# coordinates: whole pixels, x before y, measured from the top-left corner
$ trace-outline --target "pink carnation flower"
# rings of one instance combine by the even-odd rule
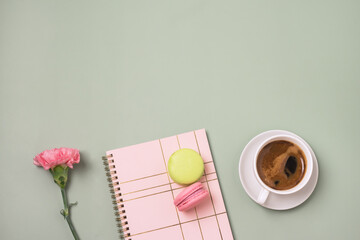
[[[73,164],[81,162],[80,161],[80,157],[79,150],[71,148],[54,148],[56,149],[46,150],[39,154],[34,157],[34,164],[38,166],[42,166],[45,170],[49,170],[51,167],[51,169],[58,165],[65,165],[71,168],[73,168]]]

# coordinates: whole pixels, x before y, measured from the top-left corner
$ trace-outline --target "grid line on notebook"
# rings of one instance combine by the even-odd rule
[[[179,147],[180,150],[181,148],[179,140],[178,135],[176,135],[177,142]]]
[[[200,222],[196,208],[197,207],[194,208],[197,220],[198,224],[202,239],[204,239],[201,227]]]
[[[212,197],[211,190],[208,183],[206,173],[205,175],[206,183],[209,190],[210,196],[211,201],[214,212],[216,213],[215,208]],[[193,131],[195,138],[198,150],[198,152],[201,156],[201,154],[197,138],[195,131]],[[215,214],[215,219],[216,217],[217,224],[221,238],[222,240],[223,238],[221,232],[220,225],[219,227],[219,222],[217,217]]]
[[[203,234],[200,223],[197,211],[197,208],[196,207],[194,208],[198,224],[202,239],[203,240],[204,240]],[[179,149],[181,149],[180,142],[177,134],[176,136],[179,147]]]
[[[158,174],[150,176],[137,179],[131,180],[132,181],[142,180],[143,179],[152,177],[157,176],[162,174]],[[154,188],[157,187],[172,184],[176,182],[173,182],[169,181],[169,183],[164,184],[156,186],[154,186]],[[217,172],[213,171],[215,172],[206,173],[202,176],[214,174]],[[130,182],[131,181],[128,181],[124,182],[119,182],[119,184],[122,184]],[[167,174],[167,172],[162,173],[165,174]],[[125,193],[124,195],[128,194],[129,193]],[[144,190],[146,190],[145,188]]]
[[[159,192],[153,193],[154,194],[143,195],[143,196],[130,199],[122,200],[121,202],[127,202],[138,199],[147,197],[152,196],[163,193],[170,192],[174,190],[183,189],[187,187],[181,187],[179,188],[174,188],[171,190],[167,190]],[[213,179],[201,182],[202,183],[208,182],[216,180],[219,180],[216,178],[214,179]],[[136,191],[135,191],[131,193],[135,193],[137,192],[144,191],[144,190],[140,190],[141,191]],[[150,189],[157,188],[155,187],[151,188],[148,188]],[[164,186],[168,185],[170,184],[166,184]],[[128,195],[126,194],[121,194],[124,195]],[[119,200],[118,203],[120,203],[120,202]],[[149,189],[144,189],[147,190]],[[157,187],[159,187],[158,185]],[[128,194],[130,194],[129,192]]]
[[[139,192],[147,190],[156,188],[169,185],[173,184],[171,183],[166,183],[164,184],[163,184],[147,188],[134,191],[124,193],[121,195],[126,195]],[[205,181],[201,181],[201,183],[205,183],[206,181],[210,181],[217,180],[217,178],[212,178],[214,179],[206,179]],[[183,186],[181,187],[171,189],[174,190],[186,188],[186,186]],[[207,174],[208,175],[216,173],[215,172]]]
[[[185,240],[181,224],[179,214],[177,209],[174,205],[176,212],[177,216],[179,223],[179,224],[181,231],[183,240]],[[165,169],[166,167],[166,162],[163,150],[161,143],[161,141],[159,138],[159,142],[162,153],[162,156],[164,161]],[[174,199],[175,199],[173,191],[171,184],[170,178],[168,172],[167,173],[167,177],[169,182],[172,195],[174,201]]]
[[[151,194],[138,197],[129,199],[123,200],[123,202],[128,202],[130,201],[139,199],[152,196],[168,192],[170,192],[173,190],[167,190],[159,192],[158,192]]]
[[[126,181],[122,182],[118,182],[121,184],[127,183],[130,182],[139,180],[148,178],[161,175],[166,174],[168,173],[166,172],[162,172],[164,173],[160,173],[152,175],[139,178]]]
[[[119,182],[119,184],[129,183],[130,182],[144,179],[152,177],[161,175],[166,174],[167,174],[167,172],[164,172],[156,174],[143,177],[139,178],[126,181],[122,182]],[[214,161],[207,161],[209,162],[204,162],[204,164],[212,163]],[[215,173],[217,172],[213,172],[211,173],[207,173],[210,174]],[[171,183],[174,183],[172,180]]]

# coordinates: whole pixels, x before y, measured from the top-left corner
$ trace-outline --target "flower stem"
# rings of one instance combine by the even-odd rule
[[[63,198],[64,208],[62,212],[62,213],[66,220],[74,237],[75,240],[79,240],[79,238],[74,227],[70,218],[70,215],[69,206],[65,190],[65,188],[61,188],[62,198]]]

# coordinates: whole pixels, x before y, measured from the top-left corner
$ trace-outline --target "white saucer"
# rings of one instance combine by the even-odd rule
[[[276,210],[285,210],[293,208],[301,204],[309,198],[316,186],[318,178],[318,165],[316,157],[312,149],[303,139],[296,135],[290,132],[281,130],[269,130],[271,131],[264,132],[254,137],[246,146],[242,152],[239,163],[239,174],[241,182],[245,190],[251,199],[255,201],[257,198],[262,188],[258,182],[253,171],[253,162],[254,156],[258,146],[267,138],[277,134],[289,134],[297,138],[305,143],[310,149],[311,153],[313,157],[313,173],[308,183],[300,190],[292,194],[288,195],[282,195],[270,193],[268,198],[265,203],[261,206],[271,209]]]

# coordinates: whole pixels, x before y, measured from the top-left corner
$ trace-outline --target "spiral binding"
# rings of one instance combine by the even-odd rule
[[[116,176],[116,172],[113,157],[113,155],[111,154],[102,157],[105,168],[107,179],[109,183],[108,185],[110,189],[111,196],[114,207],[113,208],[115,212],[115,218],[117,222],[116,226],[118,227],[118,231],[120,235],[120,239],[124,239],[131,240],[131,235],[129,231],[128,223],[125,208],[124,210],[124,205],[123,200],[121,197],[122,195],[120,191],[119,182],[117,181],[118,177]]]

